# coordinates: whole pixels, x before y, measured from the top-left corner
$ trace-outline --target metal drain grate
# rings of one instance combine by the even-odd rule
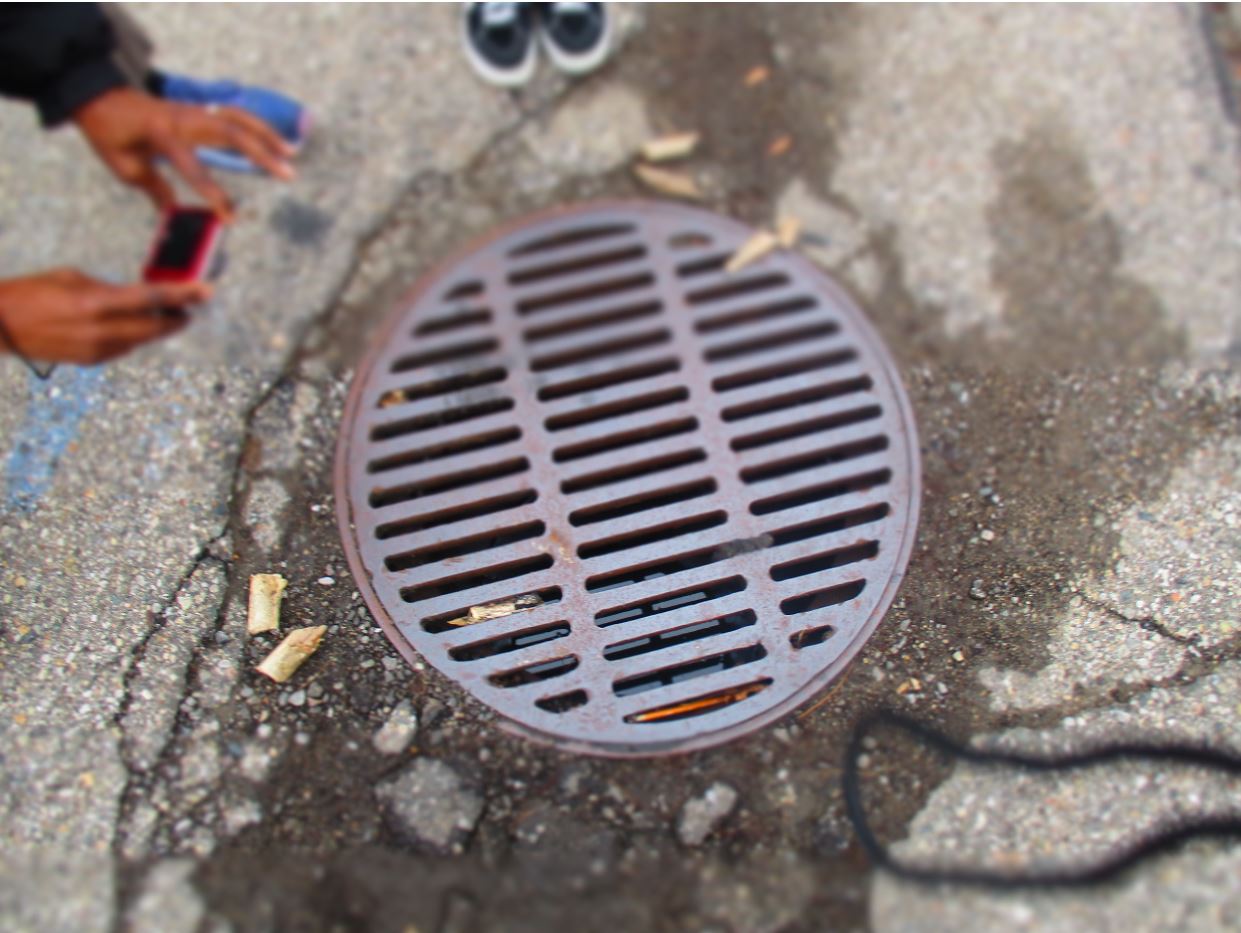
[[[723,272],[724,261],[752,232],[736,222],[683,206],[641,202],[596,204],[533,217],[476,246],[425,278],[388,323],[351,388],[338,454],[336,491],[346,552],[369,606],[407,660],[420,655],[530,735],[576,750],[615,755],[655,754],[711,745],[748,732],[791,710],[838,675],[872,632],[895,594],[910,554],[920,496],[919,463],[911,410],[888,354],[858,310],[830,280],[799,256],[779,252],[733,275]]]

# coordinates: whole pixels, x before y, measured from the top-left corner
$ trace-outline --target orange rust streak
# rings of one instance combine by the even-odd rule
[[[656,721],[685,713],[727,705],[747,698],[765,689],[765,685],[754,684],[722,694],[687,701],[670,706],[637,714],[633,717],[633,721],[638,723]]]

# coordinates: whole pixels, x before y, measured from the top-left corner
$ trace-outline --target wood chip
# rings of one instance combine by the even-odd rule
[[[796,245],[800,237],[802,226],[801,222],[797,217],[787,216],[778,220],[776,227],[776,237],[781,248],[790,249]]]
[[[792,136],[788,134],[782,134],[774,139],[768,147],[767,152],[768,156],[773,157],[779,157],[785,154],[792,148],[793,142]]]
[[[768,230],[759,230],[754,234],[734,252],[725,265],[725,272],[731,274],[737,272],[770,253],[780,244],[777,237]]]
[[[514,614],[536,608],[544,603],[542,598],[536,594],[525,594],[514,598],[479,605],[471,607],[467,615],[459,618],[448,620],[446,624],[459,627],[476,624],[480,622],[501,618]]]
[[[634,171],[640,181],[648,187],[662,194],[692,200],[701,200],[703,195],[692,176],[643,164],[634,165]]]
[[[700,140],[700,134],[696,132],[682,132],[663,136],[650,140],[643,145],[640,151],[641,156],[649,162],[660,162],[683,158],[691,155],[696,148]]]
[[[281,603],[287,582],[280,574],[255,574],[250,577],[247,629],[249,634],[253,635],[278,629]]]
[[[747,87],[754,87],[766,81],[770,76],[770,70],[767,66],[759,65],[750,69],[746,74],[744,78],[744,85]]]
[[[407,397],[404,389],[395,389],[387,392],[380,398],[379,405],[380,408],[387,408],[407,401]]]
[[[296,630],[287,635],[277,647],[257,666],[256,670],[278,683],[283,683],[289,680],[297,670],[317,649],[327,629],[326,624]]]

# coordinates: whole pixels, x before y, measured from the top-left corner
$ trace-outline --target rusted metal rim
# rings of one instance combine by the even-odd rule
[[[754,231],[706,211],[661,202],[602,202],[541,212],[481,239],[424,277],[391,315],[357,372],[346,406],[336,459],[337,513],[350,569],[384,631],[408,662],[423,658],[503,715],[506,726],[535,739],[586,753],[634,757],[702,748],[743,735],[789,712],[840,674],[870,636],[895,596],[911,552],[920,503],[920,466],[912,411],[889,354],[857,306],[830,279],[799,255],[779,251],[732,275],[723,262]]]

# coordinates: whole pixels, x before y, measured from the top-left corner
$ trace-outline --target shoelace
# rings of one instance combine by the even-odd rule
[[[931,884],[959,884],[1005,889],[1040,887],[1084,886],[1113,879],[1145,859],[1178,849],[1194,838],[1241,838],[1241,817],[1210,817],[1166,825],[1099,863],[1079,866],[1069,865],[1025,873],[1010,873],[970,867],[917,864],[897,860],[871,830],[862,800],[858,760],[863,751],[865,738],[878,727],[898,728],[950,758],[986,765],[1004,765],[1046,774],[1126,761],[1143,761],[1208,768],[1230,775],[1241,775],[1241,756],[1195,744],[1115,744],[1071,754],[1038,756],[1015,752],[982,750],[960,743],[925,725],[888,710],[866,717],[856,726],[848,744],[844,768],[843,789],[848,817],[860,842],[874,865],[902,879]]]

